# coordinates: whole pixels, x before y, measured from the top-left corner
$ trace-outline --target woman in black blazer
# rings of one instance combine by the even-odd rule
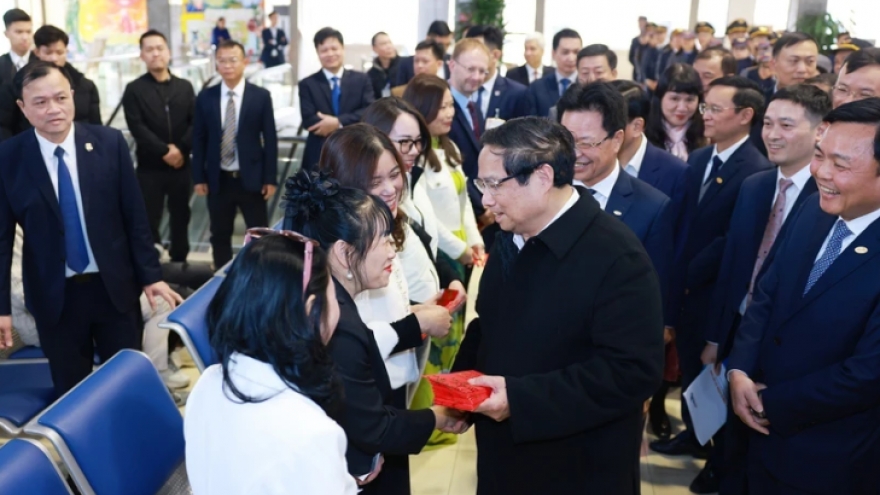
[[[419,453],[435,428],[447,431],[460,431],[464,424],[460,417],[440,406],[412,411],[392,406],[392,391],[384,361],[372,332],[360,318],[353,297],[363,290],[385,287],[388,283],[392,261],[396,254],[390,235],[394,219],[384,202],[357,189],[343,188],[324,174],[302,171],[287,180],[284,228],[294,230],[314,239],[327,251],[340,309],[340,316],[336,331],[327,346],[344,383],[344,410],[339,420],[348,438],[347,459],[350,473],[357,478],[365,494],[410,494],[407,455]],[[417,314],[411,314],[393,326],[399,337],[396,351],[421,345],[421,330]]]

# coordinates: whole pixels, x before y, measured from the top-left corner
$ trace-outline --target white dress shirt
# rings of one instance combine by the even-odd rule
[[[627,173],[633,177],[639,178],[638,177],[646,151],[648,143],[644,134],[642,134],[640,138],[641,140],[639,148],[629,162],[624,168]]]
[[[312,400],[287,386],[269,364],[236,353],[231,356],[229,369],[230,379],[243,394],[257,398],[266,398],[263,402],[242,404],[224,385],[221,365],[212,365],[202,374],[188,399],[184,429],[186,444],[186,469],[194,493],[198,495],[267,495],[324,494],[355,495],[358,490],[354,479],[348,472],[345,455],[347,442],[344,430]]]
[[[221,88],[220,110],[221,114],[221,127],[225,122],[226,112],[229,96],[229,91],[234,92],[234,102],[236,122],[236,135],[240,119],[243,96],[246,84],[243,77],[240,82],[233,88],[229,88],[225,82],[222,83]],[[224,167],[222,159],[221,162],[221,168],[226,171],[238,171],[240,167],[237,145],[236,143],[235,150],[235,158],[229,165]]]
[[[845,225],[850,230],[851,234],[843,239],[841,243],[841,249],[840,254],[842,254],[855,239],[875,221],[880,217],[880,209],[848,221],[844,220]],[[814,261],[818,261],[824,253],[826,249],[834,230],[832,226]]]
[[[63,159],[69,171],[75,194],[81,226],[84,234],[86,249],[88,254],[89,262],[82,273],[94,273],[99,271],[90,243],[87,226],[85,221],[76,154],[75,131],[75,126],[72,125],[68,135],[60,145],[51,142],[43,137],[34,129],[39,145],[41,153],[57,198],[58,194],[58,159],[55,155],[55,150],[60,146],[64,151]],[[65,268],[66,277],[77,275],[67,264]]]
[[[704,174],[703,180],[701,184],[705,183],[708,179],[712,168],[712,164],[716,155],[722,160],[722,165],[719,170],[724,166],[732,155],[740,147],[751,137],[747,134],[746,136],[724,151],[720,153],[717,150],[717,145],[713,146],[713,151],[705,171]]]
[[[543,74],[543,65],[536,68],[529,66],[527,63],[525,66],[527,70],[529,84],[533,83],[536,80],[542,78]]]
[[[29,49],[24,56],[20,56],[13,51],[9,52],[12,61],[17,71],[29,63],[29,60],[31,52]]]
[[[580,196],[576,189],[572,188],[571,191],[572,192],[571,196],[559,211],[542,230],[535,234],[536,236],[556,221],[576,204],[580,197]],[[520,251],[524,246],[526,241],[521,234],[513,234],[513,242]]]
[[[341,82],[344,72],[344,68],[340,68],[337,73],[333,73],[326,69],[322,69],[322,71],[329,83],[332,92],[333,87],[333,83],[332,78],[336,76],[339,80],[340,88],[341,91]]]
[[[604,212],[612,191],[620,175],[620,169],[619,162],[615,161],[615,165],[609,175],[591,187],[578,180],[573,181],[573,185],[581,186],[594,191],[593,197],[595,198]]]
[[[481,86],[482,92],[481,111],[484,118],[495,117],[495,115],[488,115],[490,101],[494,90],[494,86],[498,77],[497,73]],[[477,93],[475,93],[475,99]]]

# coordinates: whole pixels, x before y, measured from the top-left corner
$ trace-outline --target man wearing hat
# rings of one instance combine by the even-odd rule
[[[726,35],[732,47],[735,40],[746,35],[749,29],[749,26],[746,20],[740,18],[733,21],[729,24],[726,31]]]
[[[752,59],[749,47],[748,39],[744,37],[737,37],[732,42],[732,53],[737,62],[736,70],[736,74],[740,74],[746,69],[754,65],[754,60]]]
[[[696,23],[695,29],[700,51],[707,49],[714,38],[715,32],[715,28],[709,23],[704,21]]]
[[[681,44],[679,49],[674,56],[670,64],[675,63],[684,63],[689,65],[693,64],[697,56],[696,41],[697,35],[692,31],[686,31],[681,34]]]

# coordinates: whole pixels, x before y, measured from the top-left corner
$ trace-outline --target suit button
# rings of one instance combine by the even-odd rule
[[[781,339],[778,337],[774,337],[773,341],[777,346],[781,346]]]
[[[689,289],[685,289],[684,293],[685,295],[689,295]]]

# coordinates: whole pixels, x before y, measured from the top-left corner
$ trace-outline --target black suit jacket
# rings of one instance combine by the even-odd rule
[[[264,28],[261,34],[263,42],[263,47],[260,58],[265,67],[270,67],[280,65],[284,63],[284,52],[288,44],[288,40],[283,30],[279,28],[277,30],[277,39],[273,37],[271,28]],[[272,55],[272,50],[276,50],[276,56]],[[269,44],[273,38],[276,44]]]
[[[755,173],[743,182],[734,209],[726,239],[722,261],[704,334],[707,341],[719,343],[719,357],[723,359],[729,351],[735,322],[743,300],[747,295],[758,253],[775,198],[777,182],[777,168]],[[777,242],[784,237],[790,219],[796,216],[797,211],[807,198],[817,191],[815,180],[811,177],[806,183],[777,237]]]
[[[87,236],[103,282],[116,309],[121,312],[137,307],[143,287],[161,280],[161,269],[150,231],[141,191],[136,179],[129,149],[121,132],[115,129],[84,124],[75,124],[76,159]],[[0,144],[0,315],[10,315],[10,272],[15,225],[20,224],[24,232],[23,277],[26,305],[40,327],[51,327],[57,324],[61,315],[65,293],[65,254],[64,227],[58,201],[34,131],[27,131]]]
[[[414,72],[414,56],[407,56],[405,57],[401,57],[397,72],[393,77],[391,87],[406,85],[411,80],[415,77]],[[449,67],[447,62],[449,58],[445,58],[444,63],[444,80],[448,80],[450,75]]]
[[[0,87],[7,82],[12,81],[17,71],[13,62],[10,54],[6,53],[0,57]]]
[[[236,147],[240,170],[241,182],[245,190],[252,192],[260,192],[265,184],[277,185],[277,165],[278,143],[271,94],[265,89],[246,82],[237,126]],[[193,179],[195,184],[208,184],[210,195],[219,192],[220,156],[223,131],[221,117],[221,89],[225,85],[221,83],[201,91],[197,98],[193,134]]]
[[[648,142],[642,164],[637,177],[660,191],[670,198],[671,202],[672,215],[677,229],[682,209],[684,204],[687,187],[687,174],[688,164],[670,153]]]
[[[715,147],[710,146],[695,150],[689,157],[687,192],[684,209],[683,228],[677,244],[677,254],[669,300],[670,307],[667,311],[673,325],[682,317],[683,305],[687,304],[687,318],[680,322],[695,332],[687,337],[702,338],[701,330],[707,315],[713,289],[717,279],[724,250],[725,238],[742,182],[755,173],[772,168],[772,164],[747,140],[724,163],[715,179],[710,178],[710,184],[703,198],[699,201],[699,194],[705,172]]]
[[[876,494],[880,485],[880,451],[880,396],[877,392],[880,375],[880,289],[877,278],[880,267],[880,221],[875,220],[841,252],[807,294],[803,294],[809,274],[824,242],[838,218],[822,211],[818,195],[811,195],[789,221],[788,232],[779,247],[778,254],[759,283],[752,302],[737,332],[728,368],[743,370],[756,381],[767,385],[761,397],[770,424],[768,436],[750,432],[749,460],[767,470],[769,475],[800,493]],[[776,493],[776,486],[760,493]]]
[[[500,423],[481,415],[475,415],[478,464],[478,494],[578,494],[629,495],[638,493],[639,479],[638,458],[641,439],[641,406],[661,382],[664,354],[662,335],[663,322],[659,282],[641,242],[626,225],[605,213],[590,196],[583,193],[575,205],[518,251],[509,232],[500,233],[481,279],[477,307],[479,317],[470,324],[454,365],[454,371],[475,369],[486,374],[505,377],[511,418]]]
[[[392,404],[392,389],[382,356],[372,332],[361,319],[354,302],[344,287],[334,280],[340,315],[336,330],[327,347],[344,385],[344,410],[340,423],[348,439],[348,446],[346,455],[350,474],[357,476],[369,473],[374,455],[379,454],[403,456],[420,452],[427,442],[435,425],[434,415],[429,409],[414,411],[397,409]],[[421,344],[420,330],[417,323],[404,329],[396,328],[400,337],[398,348],[406,347],[411,348]]]
[[[528,115],[528,110],[527,87],[517,82],[504,77],[499,76],[495,80],[494,86],[490,95],[490,99],[487,113],[484,118],[496,117],[507,120]]]
[[[478,169],[478,157],[482,149],[482,144],[475,137],[471,126],[465,116],[465,109],[462,109],[457,102],[454,102],[455,108],[455,114],[450,132],[449,137],[457,146],[462,156],[462,169],[468,179],[468,192],[475,213],[478,217],[483,214],[484,210],[481,199],[482,195],[476,188],[472,181],[477,177]]]
[[[554,108],[560,97],[560,84],[557,78],[555,70],[537,81],[528,87],[529,109],[529,115],[544,117],[549,116],[550,108]]]
[[[529,73],[530,67],[525,65],[517,67],[508,70],[506,77],[523,85],[528,87],[531,83],[529,81]],[[541,73],[536,81],[555,71],[554,67],[550,66],[543,66]]]
[[[368,76],[363,73],[345,69],[339,84],[341,90],[338,119],[343,127],[360,121],[364,111],[375,99],[372,86]],[[298,85],[303,128],[307,129],[320,121],[317,112],[327,115],[334,115],[330,82],[324,74],[322,69],[301,81]],[[316,168],[320,157],[321,149],[326,138],[310,133],[307,139],[303,155],[302,167],[308,170]]]
[[[668,276],[674,253],[674,226],[673,205],[668,196],[639,179],[633,177],[623,170],[621,170],[606,204],[605,211],[623,221],[636,235],[642,243],[652,262],[660,280],[661,292],[664,296],[668,286]]]

